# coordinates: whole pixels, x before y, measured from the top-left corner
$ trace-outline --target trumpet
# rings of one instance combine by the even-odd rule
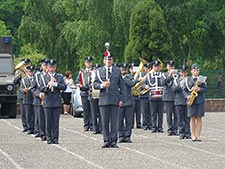
[[[44,97],[45,95],[42,91],[39,95],[39,96],[41,100],[41,105],[43,105],[44,101]]]
[[[54,92],[54,86],[53,88],[54,79],[55,79],[52,74],[53,73],[49,72],[48,73],[51,78],[51,87],[50,85],[51,92]]]

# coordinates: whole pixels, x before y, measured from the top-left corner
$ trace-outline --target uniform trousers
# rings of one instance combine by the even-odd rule
[[[45,118],[46,135],[46,136],[47,141],[58,141],[59,137],[59,125],[60,115],[62,108],[60,107],[46,107],[44,108]]]
[[[135,122],[134,121],[136,121],[136,127],[141,127],[141,112],[140,99],[136,100],[134,100],[133,110],[133,127]],[[135,113],[135,117],[134,119],[134,115]]]
[[[32,104],[24,104],[25,112],[26,121],[28,129],[27,127],[27,130],[29,132],[33,132],[34,130],[34,108]]]
[[[100,112],[102,120],[103,138],[104,142],[107,143],[115,144],[117,143],[118,131],[118,105],[106,105],[102,106],[99,106],[100,110]]]
[[[25,108],[23,102],[22,104],[23,100],[20,100],[20,107],[21,115],[22,125],[24,130],[27,130],[28,128],[26,117]]]
[[[133,107],[131,104],[130,106],[126,106],[122,107],[119,108],[119,137],[126,138],[130,138],[130,137],[132,133],[133,116]]]
[[[35,133],[38,133],[39,135],[39,121],[38,117],[40,113],[38,109],[38,105],[34,105],[34,125]]]
[[[191,136],[190,129],[190,119],[187,114],[187,105],[176,105],[175,108],[176,106],[176,111],[178,115],[178,122],[179,136],[182,137],[187,137]]]
[[[141,98],[140,100],[141,114],[142,112],[143,122],[143,128],[149,128],[149,130],[152,126],[152,116],[150,106],[149,99],[147,98]]]
[[[84,128],[87,129],[93,129],[92,120],[90,105],[90,103],[88,97],[85,97],[81,96],[81,99],[83,107],[83,116]]]
[[[168,133],[175,133],[176,135],[178,128],[178,119],[174,103],[174,101],[164,101],[165,106],[166,110],[167,117]]]
[[[98,104],[99,99],[91,99],[90,101],[90,105],[92,120],[93,127],[94,131],[96,131],[98,133],[102,132],[102,124],[100,112]]]
[[[156,130],[162,131],[163,129],[162,125],[163,123],[163,102],[160,98],[159,100],[150,100],[150,105],[152,116],[152,127],[153,131]]]
[[[40,104],[38,107],[37,105],[38,118],[39,124],[38,122],[39,127],[39,131],[40,137],[46,136],[45,135],[45,116],[44,109]]]

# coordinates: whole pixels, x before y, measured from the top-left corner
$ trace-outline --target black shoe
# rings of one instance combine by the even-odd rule
[[[124,142],[127,143],[132,143],[131,139],[129,138],[131,137],[126,137],[128,138],[125,138]]]
[[[84,128],[84,131],[89,131],[89,128]]]
[[[138,125],[136,128],[139,129],[143,128],[142,127]]]
[[[37,138],[40,137],[40,134],[37,134],[33,137]]]
[[[148,127],[146,126],[142,128],[145,130],[148,130]]]
[[[198,140],[196,138],[192,138],[192,141],[195,142]]]
[[[197,138],[196,140],[197,142],[201,142],[202,140]]]
[[[98,131],[94,131],[93,134],[98,134]]]
[[[191,139],[191,136],[185,136],[186,139]]]
[[[23,129],[22,132],[27,132],[27,129]]]
[[[110,148],[111,144],[108,142],[104,143],[105,144],[101,147],[104,148]]]
[[[180,135],[176,132],[173,132],[174,137],[175,136],[176,136]]]
[[[120,147],[116,144],[112,144],[111,147],[112,148],[118,148]]]
[[[59,142],[57,141],[53,141],[52,144],[59,144]]]
[[[46,137],[44,136],[42,136],[41,139],[41,141],[46,141]]]
[[[158,129],[158,133],[164,133],[163,129]]]
[[[181,135],[180,138],[180,139],[184,139],[186,137]]]
[[[26,132],[28,133],[26,134],[31,135],[29,134],[34,134],[34,132],[30,130]]]
[[[170,132],[169,131],[168,136],[172,136],[173,134],[174,133]]]
[[[125,140],[124,137],[119,137],[118,142],[118,143],[122,143],[126,141]]]
[[[158,131],[155,129],[154,129],[150,132],[155,133]]]

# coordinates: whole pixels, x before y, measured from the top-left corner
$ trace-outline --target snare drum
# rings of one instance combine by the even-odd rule
[[[163,93],[164,89],[165,88],[161,87],[156,89],[150,90],[150,97],[155,98],[162,98],[163,97]]]

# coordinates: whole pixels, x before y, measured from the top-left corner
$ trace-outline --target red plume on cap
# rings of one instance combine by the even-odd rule
[[[107,49],[104,53],[104,57],[106,57],[110,56],[110,53]]]

